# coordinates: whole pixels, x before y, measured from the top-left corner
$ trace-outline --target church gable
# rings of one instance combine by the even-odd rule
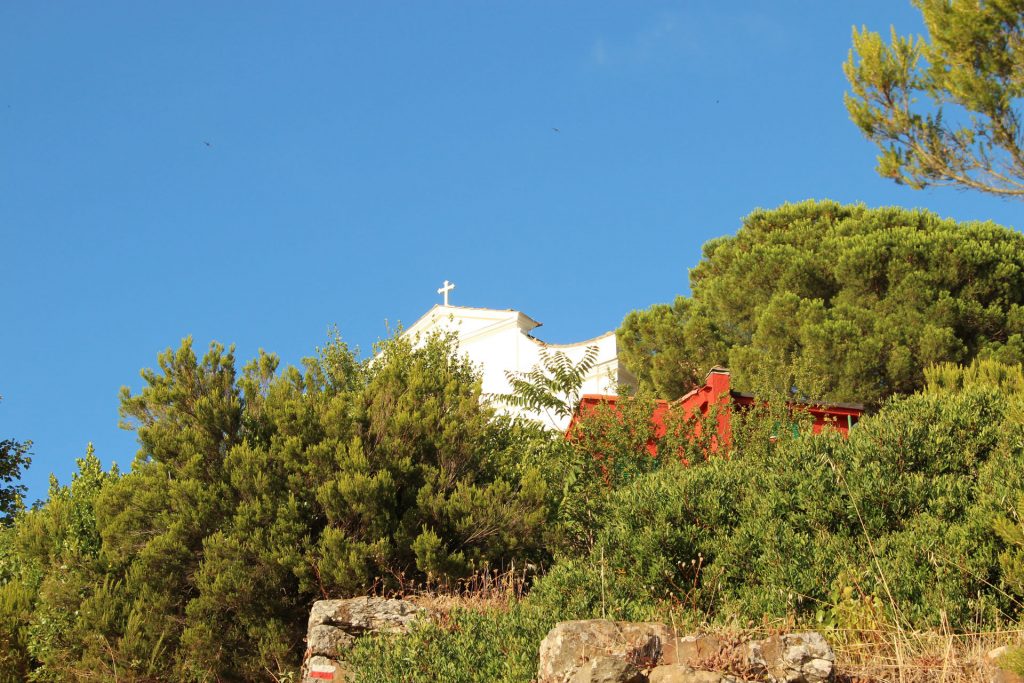
[[[542,350],[551,354],[561,352],[574,362],[579,362],[590,346],[598,347],[596,364],[584,382],[583,393],[614,394],[620,384],[635,385],[635,378],[618,362],[616,333],[609,332],[596,338],[573,344],[547,344],[530,334],[541,324],[520,311],[454,306],[448,304],[448,294],[455,286],[447,282],[438,292],[445,297],[445,303],[434,306],[409,327],[405,335],[423,336],[436,331],[452,332],[457,336],[460,350],[482,372],[482,392],[487,396],[512,393],[506,374],[528,372],[541,363]],[[569,420],[547,415],[535,415],[523,410],[499,405],[499,409],[538,420],[555,429],[564,429]]]
[[[462,340],[467,341],[471,339],[505,332],[526,333],[541,325],[518,311],[455,306],[435,305],[408,329],[407,334],[414,335],[439,329],[456,331]]]

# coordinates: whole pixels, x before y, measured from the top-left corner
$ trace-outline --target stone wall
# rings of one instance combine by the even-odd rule
[[[537,680],[541,683],[731,683],[741,680],[766,680],[775,683],[821,683],[832,680],[835,658],[832,649],[821,635],[815,632],[783,634],[761,640],[731,641],[710,635],[681,635],[661,623],[637,623],[589,620],[563,622],[556,625],[541,642]]]
[[[586,620],[557,623],[539,645],[539,664],[534,683],[738,683],[742,681],[764,681],[772,683],[830,683],[834,678],[835,655],[821,634],[814,632],[785,633],[761,639],[700,634],[681,634],[666,624]],[[359,635],[406,632],[414,620],[428,616],[432,613],[406,600],[361,597],[352,599],[316,601],[308,621],[307,648],[302,670],[302,683],[356,683],[344,660],[345,650]],[[1006,647],[989,652],[985,669],[993,683],[1024,683],[1021,678],[998,667]]]

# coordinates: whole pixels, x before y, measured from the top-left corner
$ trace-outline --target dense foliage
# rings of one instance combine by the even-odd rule
[[[137,392],[122,390],[121,415],[141,446],[129,471],[104,470],[90,447],[67,485],[52,480],[48,499],[0,526],[0,681],[283,681],[296,679],[309,607],[317,598],[406,591],[413,585],[456,588],[468,576],[526,566],[528,596],[478,610],[457,610],[417,626],[407,639],[361,639],[347,655],[364,680],[526,680],[536,667],[537,642],[556,620],[598,616],[696,623],[795,619],[828,628],[928,627],[987,628],[1020,621],[1024,595],[1024,244],[1020,235],[991,224],[958,224],[924,213],[812,202],[749,215],[738,235],[711,242],[692,276],[693,296],[629,316],[623,327],[624,356],[644,381],[635,396],[588,406],[568,436],[495,414],[472,367],[448,337],[392,338],[362,361],[337,338],[296,369],[264,353],[237,371],[233,350],[214,344],[199,358],[189,340],[161,354]],[[731,413],[732,439],[718,440],[715,413],[696,420],[655,399],[687,389],[711,365],[728,361],[741,388],[755,388],[761,397],[749,411]],[[522,375],[514,404],[556,410],[576,405],[583,365],[553,356],[533,374]],[[811,438],[792,392],[819,398],[868,400],[877,409],[844,438],[834,433]]]
[[[233,353],[216,344],[198,359],[189,340],[159,356],[159,369],[143,371],[144,386],[138,394],[123,390],[121,411],[126,423],[136,429],[141,447],[129,474],[102,473],[93,455],[86,456],[69,488],[53,485],[47,505],[23,514],[4,540],[0,568],[0,639],[5,645],[1,671],[15,681],[31,670],[32,680],[261,680],[294,673],[301,658],[305,622],[311,601],[326,596],[345,596],[419,580],[456,580],[474,570],[519,560],[544,561],[550,503],[545,471],[530,464],[552,440],[538,428],[496,419],[480,400],[479,381],[467,361],[457,358],[449,339],[434,337],[419,342],[397,338],[386,343],[372,362],[359,363],[341,341],[334,341],[300,369],[277,370],[277,358],[263,353],[236,375]]]
[[[737,388],[797,391],[812,398],[877,404],[894,393],[911,393],[924,385],[924,368],[940,362],[969,363],[974,357],[993,358],[1012,364],[1024,361],[1024,235],[991,223],[958,223],[927,212],[893,208],[873,209],[824,201],[796,204],[749,214],[737,234],[707,242],[701,262],[690,273],[692,295],[627,315],[619,332],[623,360],[647,386],[669,399],[691,389],[714,364],[729,365]]]
[[[704,442],[683,443],[669,430],[659,437],[648,421],[650,401],[624,402],[622,411],[598,413],[566,456],[581,464],[598,455],[590,474],[607,474],[601,487],[572,486],[562,505],[574,510],[574,499],[585,499],[591,535],[564,546],[557,563],[520,603],[424,624],[404,639],[367,639],[357,644],[351,656],[363,681],[472,680],[472,671],[486,672],[485,680],[527,680],[536,667],[537,641],[558,620],[597,617],[638,620],[661,619],[690,630],[709,624],[809,623],[838,635],[860,630],[873,637],[881,630],[940,627],[971,631],[1017,622],[1022,613],[1024,553],[1024,376],[1020,367],[985,361],[965,367],[948,364],[929,368],[926,388],[914,396],[893,398],[854,429],[848,441],[835,434],[809,438],[777,426],[785,419],[799,424],[807,418],[771,403],[734,419],[734,450],[710,455]],[[651,458],[650,445],[659,448],[659,458]]]
[[[1020,608],[1023,537],[1015,512],[1024,495],[1024,428],[1020,370],[989,362],[964,370],[945,365],[931,373],[932,383],[920,394],[888,401],[878,414],[862,421],[849,436],[794,437],[791,430],[778,430],[776,438],[767,438],[779,418],[766,408],[747,415],[736,429],[732,455],[694,461],[685,467],[672,460],[614,490],[596,522],[595,542],[587,554],[561,561],[539,585],[533,596],[558,605],[557,612],[587,615],[607,614],[621,618],[646,618],[655,610],[674,605],[694,610],[708,620],[753,619],[794,615],[850,626],[851,616],[869,610],[877,620],[917,627],[935,626],[944,618],[957,629],[1015,619]],[[636,459],[647,457],[642,449],[633,451]],[[990,380],[998,375],[1009,379],[1001,384]]]
[[[928,31],[927,39],[899,36],[893,31],[889,45],[879,35],[864,28],[853,32],[853,48],[844,69],[853,92],[844,99],[853,122],[880,148],[878,174],[918,189],[930,185],[950,185],[1011,197],[1024,197],[1024,151],[1022,147],[1020,99],[1024,94],[1024,52],[1021,47],[1024,36],[1024,0],[915,0]]]
[[[567,618],[673,618],[694,623],[788,618],[845,628],[992,626],[1017,620],[1024,591],[1024,530],[1024,377],[1020,368],[991,361],[933,366],[918,394],[890,399],[846,439],[834,434],[811,438],[779,425],[806,419],[778,403],[733,415],[732,449],[711,450],[710,429],[667,410],[661,431],[649,419],[656,402],[645,394],[591,411],[568,439],[496,417],[479,401],[478,379],[444,339],[435,338],[420,346],[394,339],[371,363],[360,363],[337,341],[300,369],[277,371],[274,357],[262,355],[235,378],[231,353],[217,346],[197,360],[189,343],[160,357],[160,371],[146,371],[143,391],[123,395],[123,415],[135,423],[142,448],[130,473],[104,472],[90,449],[67,487],[53,482],[48,501],[0,533],[0,680],[174,680],[284,680],[296,672],[309,605],[320,597],[399,588],[409,580],[453,581],[474,570],[525,561],[543,573],[525,600],[480,611],[460,611],[418,626],[408,639],[365,639],[349,655],[364,680],[521,680],[536,667],[536,642],[555,621]]]
[[[23,470],[29,466],[31,462],[29,452],[32,445],[30,441],[20,442],[13,439],[2,439],[0,443],[0,526],[5,526],[11,522],[13,514],[18,510],[21,503],[21,498],[26,490],[25,486],[16,483],[19,479]]]

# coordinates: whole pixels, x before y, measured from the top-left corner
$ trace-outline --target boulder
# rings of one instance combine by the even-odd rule
[[[737,676],[781,683],[825,683],[834,679],[835,655],[823,636],[815,632],[790,633],[753,641],[726,641],[711,635],[678,636],[668,626],[658,623],[636,623],[601,620],[563,621],[551,629],[540,645],[537,683],[583,683],[587,681],[614,680],[613,676],[627,675],[622,667],[616,668],[607,660],[615,660],[641,671],[647,671],[650,683],[735,683]]]
[[[353,638],[368,633],[404,633],[414,620],[424,614],[425,610],[409,601],[376,597],[359,597],[349,599],[325,600],[314,602],[308,622],[307,639],[308,646],[313,647],[310,637],[315,636],[319,647],[330,648],[334,642],[345,644]],[[345,636],[328,633],[331,629],[340,630]],[[330,656],[333,651],[317,652],[313,654],[324,654]]]
[[[819,683],[833,679],[835,657],[833,651],[822,635],[816,632],[803,632],[772,636],[766,639],[748,643],[748,659],[751,670],[756,674],[766,675],[768,679],[776,683]]]
[[[314,655],[329,656],[334,657],[353,641],[354,637],[341,628],[327,624],[318,624],[309,628],[306,639],[307,645],[307,651]]]
[[[663,646],[673,635],[665,624],[617,622],[602,620],[563,621],[551,629],[540,645],[538,675],[538,683],[566,683],[571,680],[579,668],[592,659],[605,656],[613,657],[640,667],[652,667],[661,659]]]
[[[679,664],[694,668],[700,668],[704,663],[721,658],[725,648],[724,644],[718,637],[711,635],[689,635],[671,638],[664,646],[660,663],[666,665]]]
[[[307,645],[306,656],[302,670],[302,683],[342,683],[351,680],[341,654],[355,638],[365,634],[388,633],[404,633],[416,618],[425,615],[427,611],[408,601],[375,597],[361,597],[349,599],[315,601],[309,617],[306,641]]]
[[[990,651],[986,654],[986,661],[995,669],[990,679],[992,683],[1024,683],[1024,678],[1009,669],[1004,667],[1000,660],[1005,655],[1012,649],[1006,645],[996,648]]]
[[[588,661],[578,668],[569,683],[646,683],[648,679],[635,666],[620,658],[609,656],[599,656]]]
[[[648,674],[648,683],[734,683],[735,679],[718,672],[703,670],[696,670],[684,664],[668,664],[655,667]]]

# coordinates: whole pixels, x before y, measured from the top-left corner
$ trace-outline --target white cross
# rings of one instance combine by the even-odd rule
[[[438,294],[442,294],[444,298],[444,306],[449,306],[449,292],[455,288],[455,285],[446,280],[445,279],[443,287],[438,289],[437,292]]]

